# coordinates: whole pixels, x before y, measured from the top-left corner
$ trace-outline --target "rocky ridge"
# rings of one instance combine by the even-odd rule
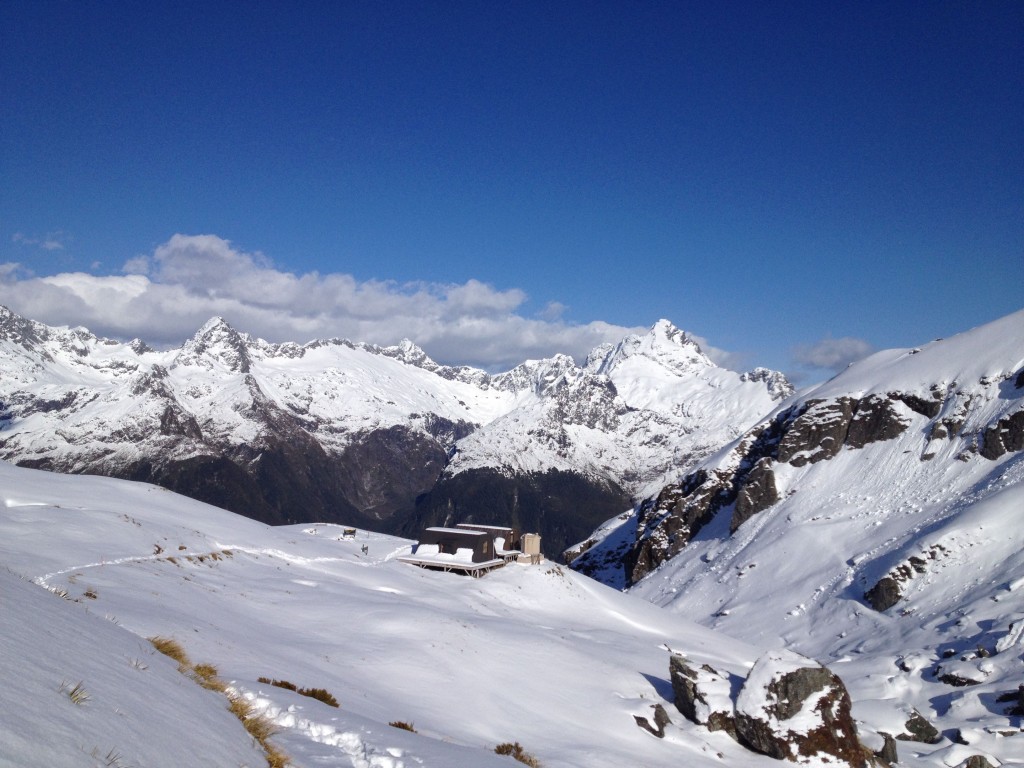
[[[719,456],[643,501],[627,524],[633,539],[627,542],[621,534],[605,544],[604,537],[596,536],[567,552],[576,569],[595,575],[606,573],[620,562],[625,574],[606,578],[618,587],[636,583],[684,549],[704,527],[724,514],[730,534],[795,490],[781,487],[777,474],[784,466],[797,469],[834,459],[842,450],[855,451],[876,443],[891,443],[908,434],[918,436],[900,448],[899,461],[912,461],[939,475],[947,462],[993,461],[1024,449],[1024,351],[1010,347],[993,371],[943,371],[940,359],[945,353],[957,360],[958,353],[949,345],[965,346],[964,340],[934,343],[927,348],[878,354],[890,374],[901,367],[916,369],[901,381],[866,383],[866,373],[881,362],[872,357],[823,386],[781,407],[721,452]],[[896,581],[905,579],[925,561],[918,561],[885,576],[883,586],[873,585],[871,602],[892,606]],[[1005,326],[1023,322],[1019,313],[1000,322]],[[920,360],[937,362],[932,372]]]
[[[1024,748],[1019,690],[1024,682],[1021,617],[1024,606],[1024,537],[1018,514],[1024,507],[1024,456],[1019,425],[1024,414],[1024,311],[915,349],[883,351],[784,404],[738,438],[640,504],[635,512],[611,518],[588,538],[571,564],[647,600],[744,641],[784,648],[818,661],[844,680],[852,701],[852,715],[872,760],[894,764],[910,759],[940,760],[947,766],[1006,764]],[[705,727],[735,728],[737,674],[690,665],[691,708]]]

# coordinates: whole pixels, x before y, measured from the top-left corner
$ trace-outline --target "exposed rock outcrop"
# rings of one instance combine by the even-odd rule
[[[883,612],[896,605],[903,596],[902,586],[916,575],[927,573],[930,561],[935,561],[946,555],[946,548],[941,544],[935,544],[917,554],[911,555],[892,569],[872,586],[864,595],[865,599],[876,611]]]
[[[906,732],[896,735],[896,738],[903,741],[909,741],[930,744],[935,744],[942,740],[942,735],[922,714],[915,709],[911,713],[904,726]]]
[[[730,677],[705,664],[698,667],[679,655],[673,655],[670,659],[670,676],[673,689],[675,706],[689,721],[705,726],[711,731],[726,731],[732,738],[737,738],[732,690],[733,686]]]
[[[656,499],[650,499],[642,503],[638,512],[637,535],[636,543],[626,556],[625,565],[628,583],[633,583],[679,552],[703,526],[709,522],[721,508],[733,500],[734,494],[728,473],[700,471],[688,477],[680,486],[667,486]]]
[[[1006,453],[1024,450],[1024,409],[1000,419],[994,424],[989,425],[983,433],[981,455],[990,460],[995,460]]]
[[[891,441],[905,434],[915,420],[928,419],[931,423],[922,428],[926,439],[919,456],[930,461],[949,441],[961,434],[971,415],[995,394],[980,396],[953,383],[935,384],[922,393],[893,390],[856,397],[851,395],[798,401],[744,435],[714,468],[701,468],[640,504],[636,541],[624,560],[626,583],[634,584],[663,562],[678,553],[720,511],[733,507],[729,527],[732,533],[757,514],[776,504],[782,497],[775,477],[780,463],[799,468],[832,459],[844,448],[858,450],[874,443]],[[1007,453],[1024,450],[1024,409],[993,422],[979,431],[975,425],[959,459],[966,460],[976,453],[992,461]],[[901,597],[900,585],[910,573],[892,573],[871,587],[865,598],[879,611],[892,607]],[[1009,387],[1008,377],[981,382],[985,388]],[[918,564],[911,561],[906,567],[916,571]]]
[[[854,401],[845,397],[832,401],[812,400],[806,402],[802,411],[787,422],[777,449],[776,457],[778,461],[788,463],[798,467],[834,457],[841,449],[854,413]]]
[[[751,750],[780,759],[793,761],[814,757],[832,759],[844,765],[858,767],[867,765],[865,752],[859,741],[851,710],[850,698],[841,680],[829,670],[806,658],[788,651],[773,651],[760,658],[751,670],[737,700],[736,709],[737,739]]]
[[[745,476],[737,491],[735,507],[730,523],[730,532],[734,532],[745,522],[756,514],[766,509],[777,502],[780,497],[775,482],[775,476],[772,470],[773,462],[769,456],[759,459]]]

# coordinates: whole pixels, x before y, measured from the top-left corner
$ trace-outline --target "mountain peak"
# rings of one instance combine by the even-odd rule
[[[18,315],[5,306],[0,305],[0,339],[8,340],[26,347],[32,343],[40,341],[37,324]]]
[[[405,363],[429,370],[433,370],[439,367],[423,350],[408,338],[404,338],[396,345],[385,347],[371,347],[384,356],[393,358]]]
[[[659,319],[651,328],[648,335],[652,337],[669,341],[681,346],[687,343],[695,344],[686,332],[676,326],[670,321],[666,319]]]
[[[627,335],[620,343],[604,352],[604,347],[592,352],[587,362],[588,368],[598,373],[609,374],[627,359],[638,357],[646,358],[677,374],[716,367],[714,363],[704,354],[699,345],[691,336],[665,318],[656,322],[645,335]]]
[[[211,361],[215,361],[234,373],[250,373],[251,362],[245,338],[220,316],[209,319],[192,338],[186,341],[176,359],[176,364],[195,364],[210,368]]]

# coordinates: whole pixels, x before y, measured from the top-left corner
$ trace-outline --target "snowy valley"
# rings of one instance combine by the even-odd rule
[[[341,342],[284,348],[244,338],[232,347],[225,325],[216,322],[180,351],[157,352],[6,316],[0,475],[0,603],[3,607],[0,766],[265,765],[262,751],[227,712],[227,698],[181,673],[146,638],[172,638],[278,730],[269,740],[297,766],[513,766],[495,747],[518,743],[543,766],[772,766],[788,759],[804,765],[995,766],[1024,763],[1024,542],[1017,523],[1024,506],[1024,311],[914,350],[880,352],[816,388],[794,395],[770,372],[745,377],[717,368],[668,323],[594,354],[583,367],[559,358],[498,375],[436,366],[410,345],[382,350]],[[623,507],[573,552],[572,564],[509,565],[478,579],[421,569],[398,560],[414,543],[342,515],[272,527],[147,483],[46,472],[13,463],[95,473],[91,460],[138,461],[132,428],[180,455],[239,433],[251,449],[302,409],[318,446],[355,439],[331,414],[429,434],[426,416],[410,428],[409,413],[432,414],[450,426],[437,477],[570,468],[627,486],[640,503]],[[269,681],[331,692],[338,708]],[[353,539],[335,522],[359,527]]]

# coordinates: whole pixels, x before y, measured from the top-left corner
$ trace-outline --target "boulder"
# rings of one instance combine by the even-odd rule
[[[754,664],[736,702],[736,727],[738,741],[751,750],[776,758],[795,762],[815,759],[860,768],[868,765],[867,753],[860,744],[851,711],[851,699],[841,680],[829,670],[812,660],[787,650],[775,650],[763,656]]]
[[[728,675],[719,672],[707,664],[698,667],[680,655],[673,655],[670,660],[670,674],[674,695],[674,702],[678,710],[688,719],[697,724],[706,726],[710,731],[724,730],[735,739],[736,733],[734,708],[731,696],[732,685]]]
[[[872,607],[877,611],[881,612],[886,610],[894,605],[901,599],[902,595],[899,584],[895,579],[890,576],[886,576],[881,579],[869,590],[865,594],[865,598]]]
[[[883,746],[878,752],[874,753],[875,757],[887,765],[893,765],[899,763],[896,741],[889,733],[882,733],[883,741]]]
[[[994,765],[984,756],[980,755],[973,755],[962,762],[957,768],[997,768],[998,764]]]
[[[935,744],[942,740],[942,734],[926,719],[916,709],[912,709],[910,715],[905,724],[905,732],[896,736],[897,739],[904,741],[911,741],[929,744]]]

